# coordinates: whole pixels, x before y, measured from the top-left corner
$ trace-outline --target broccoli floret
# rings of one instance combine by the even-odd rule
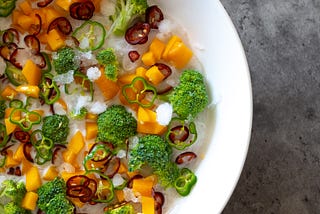
[[[115,12],[111,17],[110,15],[110,20],[113,21],[113,26],[112,24],[111,30],[115,35],[120,36],[124,35],[127,28],[130,23],[130,22],[134,17],[145,14],[145,12],[148,7],[148,5],[147,0],[117,0],[116,5]]]
[[[151,167],[156,175],[160,178],[161,184],[165,187],[172,186],[174,182],[179,176],[179,169],[176,164],[171,161],[171,156],[172,150],[168,143],[163,140],[160,136],[154,135],[146,135],[138,139],[139,140],[138,144],[130,151],[129,166],[129,171],[140,170],[145,164]]]
[[[68,214],[73,212],[74,207],[72,205],[66,197],[66,185],[63,179],[59,177],[56,177],[55,179],[51,181],[46,183],[39,188],[37,192],[39,196],[37,203],[38,207],[43,211],[48,214],[60,213],[64,213]]]
[[[61,193],[60,193],[56,195],[52,198],[47,205],[47,209],[45,210],[46,214],[73,214],[74,212],[74,207],[72,203],[68,200],[65,194]]]
[[[10,202],[14,202],[15,203],[20,204],[26,192],[25,184],[23,182],[19,182],[12,180],[6,180],[1,183],[0,190],[1,194],[0,195],[0,204],[4,205]]]
[[[61,144],[65,143],[66,140],[69,133],[69,118],[65,115],[58,115],[57,114],[53,115],[47,116],[43,118],[42,132],[44,136],[50,139],[55,143],[57,144]]]
[[[77,120],[81,120],[85,119],[86,116],[88,112],[88,110],[84,107],[80,108],[78,111],[78,109],[74,109],[69,113],[71,114],[69,114],[71,118]]]
[[[105,111],[99,115],[97,120],[98,128],[98,134],[97,138],[99,141],[110,142],[116,146],[120,146],[124,144],[126,139],[130,137],[135,135],[137,131],[137,122],[133,115],[126,110],[124,106],[118,105],[113,105]]]
[[[3,119],[5,115],[5,109],[7,108],[6,104],[4,100],[0,100],[0,119]]]
[[[134,214],[134,209],[132,205],[131,204],[128,204],[121,206],[107,211],[105,214]]]
[[[71,70],[76,71],[78,70],[80,65],[80,61],[78,60],[76,55],[75,50],[69,47],[63,47],[58,50],[56,54],[53,58],[53,64],[55,68],[55,70],[58,74],[62,74],[66,73]]]
[[[176,86],[171,94],[169,94],[169,100],[173,107],[174,112],[183,119],[194,119],[199,113],[203,111],[208,104],[208,93],[206,89],[206,86],[203,75],[197,71],[193,70],[185,70],[180,77],[180,83]]]
[[[23,208],[18,204],[14,202],[11,202],[4,205],[4,213],[7,214],[31,214],[31,212]]]
[[[105,69],[104,68],[104,73],[108,79],[113,80],[111,81],[116,81],[117,79],[119,67],[119,64],[113,48],[108,48],[104,50],[102,50],[97,54],[96,59],[98,60],[99,64],[103,65]]]

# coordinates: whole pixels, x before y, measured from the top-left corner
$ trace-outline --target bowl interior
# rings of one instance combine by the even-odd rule
[[[188,197],[179,199],[177,203],[170,209],[170,213],[217,213],[221,212],[229,198],[237,182],[241,172],[247,152],[250,138],[252,115],[252,97],[250,76],[246,59],[242,46],[236,31],[231,21],[223,7],[219,1],[197,0],[177,0],[173,1],[149,1],[158,5],[171,16],[175,18],[186,30],[189,35],[191,45],[203,47],[194,49],[204,68],[206,73],[213,101],[213,107],[210,116],[210,133],[208,133],[206,138],[210,143],[204,156],[196,170],[198,178],[198,183]]]

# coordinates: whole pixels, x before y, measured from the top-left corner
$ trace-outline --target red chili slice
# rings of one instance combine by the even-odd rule
[[[172,73],[172,72],[171,68],[167,65],[163,63],[156,63],[155,65],[157,66],[159,70],[165,77],[164,79],[168,78]]]
[[[87,187],[88,188],[90,189],[92,194],[90,195],[83,196],[79,197],[80,201],[84,203],[89,202],[91,201],[95,194],[97,190],[97,184],[95,180],[91,179],[90,180],[90,181]]]
[[[14,145],[9,145],[7,146],[2,149],[1,150],[0,152],[2,156],[6,156],[8,153],[7,154],[7,149],[8,149]]]
[[[75,19],[80,20],[87,20],[91,19],[95,10],[95,8],[94,4],[90,1],[85,1],[83,2],[76,2],[70,5],[69,10],[70,16]]]
[[[84,197],[88,197],[92,196],[92,192],[91,189],[85,186],[73,186],[75,187],[71,187],[67,188],[67,195],[70,197],[77,198]]]
[[[29,162],[33,163],[34,161],[31,155],[31,152],[33,147],[31,142],[28,142],[24,144],[23,147],[23,152],[25,157]]]
[[[8,29],[4,32],[2,37],[3,43],[19,43],[20,39],[19,34],[17,30],[13,28],[10,28]]]
[[[118,171],[120,167],[120,158],[119,158],[115,156],[114,156],[107,162],[106,162],[104,170],[103,170],[105,175],[109,177],[109,178],[113,178],[114,176]]]
[[[23,175],[22,174],[20,167],[19,166],[15,168],[14,175],[19,176]]]
[[[29,29],[29,33],[33,35],[37,35],[41,32],[42,20],[41,16],[39,14],[35,14],[36,18],[38,19],[38,23],[36,24],[31,24],[30,28]]]
[[[147,23],[149,23],[151,28],[154,29],[158,29],[158,26],[159,24],[164,18],[163,14],[160,8],[159,8],[155,5],[147,8],[146,13],[146,19]]]
[[[20,130],[16,131],[14,133],[15,138],[21,142],[21,143],[25,143],[30,142],[30,134],[27,132]]]
[[[24,51],[21,51],[25,49],[18,48],[14,50],[10,56],[10,60],[9,61],[16,67],[20,69],[22,69],[23,64],[22,66],[22,63],[17,59],[21,58],[19,56],[23,55],[23,52],[21,55],[20,53]]]
[[[87,176],[83,175],[76,175],[74,176],[73,176],[68,179],[66,184],[68,188],[75,187],[83,186],[86,187],[89,185],[90,181],[90,180]]]
[[[134,62],[138,60],[140,56],[140,54],[136,51],[129,51],[128,56],[131,62]]]
[[[148,41],[148,37],[150,30],[150,26],[148,23],[144,23],[138,22],[131,27],[127,29],[125,36],[126,41],[130,44],[134,45],[139,44],[143,44],[147,42]]]
[[[11,56],[13,52],[17,49],[18,49],[18,46],[14,43],[9,43],[5,44],[4,43],[1,47],[0,45],[0,53],[1,57],[5,60],[10,61]]]
[[[55,19],[49,24],[49,26],[47,32],[47,33],[53,29],[57,29],[62,33],[65,35],[69,35],[72,31],[72,26],[70,22],[67,18],[63,17],[59,17]]]
[[[171,127],[171,132],[169,136],[169,138],[173,143],[177,141],[177,140],[180,141],[184,141],[188,139],[189,135],[189,129],[185,126],[180,125],[172,128]]]
[[[158,214],[162,214],[162,208],[165,201],[164,195],[160,192],[153,192],[153,197],[155,201],[155,213]]]
[[[193,152],[183,152],[185,153],[180,153],[182,154],[178,155],[175,161],[178,164],[182,164],[187,163],[191,161],[197,157],[197,155]]]
[[[37,3],[37,6],[40,7],[45,7],[50,4],[53,0],[44,0],[42,1]]]
[[[31,52],[35,54],[39,53],[40,51],[40,42],[36,36],[32,35],[28,35],[24,37],[24,41],[26,46],[31,49]]]
[[[58,153],[59,151],[67,148],[65,145],[55,145],[55,149],[54,147],[51,163],[54,164],[55,164],[56,159],[58,155]]]

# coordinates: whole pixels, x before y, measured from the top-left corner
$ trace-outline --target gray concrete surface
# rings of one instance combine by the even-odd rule
[[[247,57],[251,74],[253,90],[254,112],[252,136],[247,158],[243,171],[237,186],[229,202],[225,208],[223,214],[279,213],[290,214],[320,213],[320,59],[320,0],[221,0],[234,23],[242,41]]]

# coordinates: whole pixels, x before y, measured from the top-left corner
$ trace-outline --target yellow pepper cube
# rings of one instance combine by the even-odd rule
[[[86,140],[88,140],[95,139],[97,136],[98,131],[98,127],[96,122],[86,122]]]
[[[38,195],[37,193],[30,191],[26,193],[21,203],[21,207],[28,210],[35,210],[37,205]]]
[[[29,85],[33,85],[35,86],[39,85],[41,78],[42,73],[41,70],[32,60],[28,59],[25,64],[22,70],[22,73],[25,77]]]
[[[169,51],[168,50],[167,60],[172,63],[176,68],[181,69],[186,66],[192,57],[193,56],[193,52],[182,42],[176,42],[176,44],[175,42]]]
[[[21,163],[23,158],[25,158],[23,150],[24,144],[20,143],[20,144],[15,152],[13,156],[13,159],[18,162]]]
[[[1,93],[1,97],[6,98],[4,99],[8,99],[10,100],[14,98],[18,93],[12,86],[8,85],[3,89],[3,91]]]
[[[32,9],[31,5],[29,1],[24,1],[20,3],[19,6],[19,7],[24,14],[29,15],[32,13]]]
[[[147,70],[145,76],[146,74],[147,79],[152,83],[156,85],[162,82],[165,77],[166,76],[162,74],[162,73],[157,66],[153,66]]]
[[[7,150],[6,160],[5,163],[5,167],[10,168],[10,167],[14,167],[20,164],[20,162],[16,161],[13,157],[13,151],[9,150]]]
[[[155,201],[153,197],[151,197],[141,196],[142,212],[144,214],[154,214],[155,212]]]
[[[73,136],[70,141],[68,145],[68,150],[72,151],[73,153],[77,155],[82,149],[83,148],[85,144],[83,136],[81,132],[79,131],[77,131]]]
[[[156,122],[156,112],[153,111],[148,109],[144,109],[143,107],[139,107],[137,115],[138,121],[142,123],[149,122]]]
[[[27,96],[34,97],[34,98],[38,98],[40,93],[40,88],[38,86],[34,85],[20,85],[16,87],[16,91],[24,94]]]
[[[164,43],[160,40],[157,38],[155,38],[152,42],[149,47],[150,52],[152,52],[156,60],[160,60],[162,57],[162,55],[166,47],[165,43]]]
[[[36,191],[41,185],[42,184],[40,174],[38,168],[36,166],[32,166],[26,173],[26,190],[29,191]]]
[[[69,10],[70,5],[75,1],[72,0],[56,0],[55,3],[57,5],[66,11],[70,11]]]
[[[31,25],[35,23],[33,16],[23,15],[21,15],[17,21],[17,24],[23,29],[27,31],[31,26]]]
[[[153,52],[149,51],[150,52],[147,52],[143,54],[141,59],[144,64],[144,65],[149,66],[151,66],[155,64],[156,62],[155,56],[154,56]]]
[[[174,35],[173,35],[168,42],[163,53],[162,58],[165,60],[169,60],[167,59],[169,51],[173,46],[176,42],[180,42],[182,41],[178,36]]]
[[[47,35],[47,40],[48,44],[52,51],[56,51],[57,50],[65,45],[64,39],[62,37],[56,29],[52,29]]]
[[[146,78],[145,74],[146,74],[147,69],[143,67],[140,67],[136,68],[136,76],[140,76],[141,77]]]
[[[56,177],[58,176],[58,172],[55,166],[51,165],[47,170],[45,174],[43,175],[43,179],[46,180],[50,181],[51,180],[52,180]]]
[[[77,154],[75,154],[72,150],[69,149],[65,150],[62,154],[63,158],[65,162],[69,163],[75,167],[77,166]]]

